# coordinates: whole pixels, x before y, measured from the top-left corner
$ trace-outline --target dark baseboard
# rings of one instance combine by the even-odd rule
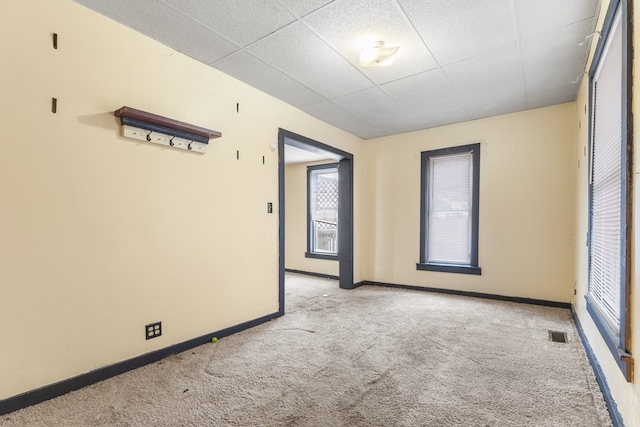
[[[474,292],[437,288],[408,285],[369,281],[366,281],[362,284],[369,285],[387,287],[421,291],[440,293],[478,298],[488,299],[511,302],[528,304],[552,307],[568,309],[571,309],[571,303],[567,302],[560,302],[518,297],[507,296]]]
[[[573,318],[587,356],[595,375],[596,379],[604,398],[612,423],[614,427],[624,427],[624,423],[621,415],[617,408],[614,398],[610,389],[604,373],[595,355],[585,334],[580,321],[575,310],[572,306]]]
[[[269,315],[205,335],[168,347],[139,356],[74,377],[0,401],[0,415],[4,415],[9,413],[62,395],[135,369],[158,361],[169,356],[179,353],[210,342],[212,337],[223,338],[228,336],[256,326],[281,316],[280,312]]]
[[[340,286],[341,289],[352,290],[362,286],[366,284],[366,281],[360,281],[362,282],[353,283],[347,286]]]
[[[354,289],[365,285],[366,283],[367,285],[367,281],[359,281],[361,282],[354,283],[351,289]]]
[[[293,269],[289,269],[285,268],[285,272],[293,273],[311,276],[316,277],[331,279],[335,280],[339,280],[339,276],[325,274],[305,271]]]

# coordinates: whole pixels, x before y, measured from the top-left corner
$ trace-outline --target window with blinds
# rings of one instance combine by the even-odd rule
[[[427,262],[436,263],[450,263],[471,265],[471,238],[472,174],[472,153],[465,153],[430,158],[430,162],[428,217],[428,239]]]
[[[623,201],[624,165],[623,152],[627,144],[622,133],[622,34],[620,22],[620,11],[618,11],[612,25],[591,83],[592,109],[592,141],[590,187],[590,247],[588,297],[604,318],[615,335],[620,333],[621,289],[624,279],[621,267],[623,259],[623,225],[624,205]]]
[[[416,266],[421,270],[443,271],[476,274],[480,274],[478,263],[478,226],[479,166],[480,144],[470,145],[422,152],[422,171],[421,246],[420,263]]]

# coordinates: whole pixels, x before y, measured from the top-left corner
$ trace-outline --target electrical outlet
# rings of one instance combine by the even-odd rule
[[[145,335],[147,340],[154,338],[155,338],[162,335],[162,329],[161,322],[154,322],[156,323],[151,323],[146,325],[145,328]]]

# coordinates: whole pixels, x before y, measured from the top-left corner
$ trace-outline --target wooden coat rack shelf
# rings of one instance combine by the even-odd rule
[[[140,110],[130,107],[124,106],[114,112],[114,115],[120,118],[123,129],[123,136],[131,138],[196,152],[202,153],[206,152],[206,147],[210,139],[218,138],[222,136],[220,132],[176,120]]]

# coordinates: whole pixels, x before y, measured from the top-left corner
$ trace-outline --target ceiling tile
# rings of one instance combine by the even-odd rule
[[[360,49],[376,41],[383,41],[389,46],[401,46],[392,66],[384,67],[360,67],[360,71],[379,84],[434,68],[436,64],[426,47],[394,0],[337,0],[316,13],[304,19],[305,23],[355,66],[358,66]]]
[[[500,48],[511,43],[516,40],[515,26],[509,0],[398,0],[438,63],[444,65]]]
[[[515,10],[519,36],[523,38],[584,20],[595,18],[598,0],[538,0],[534,1],[528,0],[514,0]]]
[[[306,0],[302,1],[298,0],[276,0],[281,4],[288,10],[297,17],[302,17],[335,0]]]
[[[254,87],[261,87],[261,90],[288,103],[298,107],[309,104],[318,103],[324,100],[321,96],[254,56],[250,53],[245,51],[241,51],[226,57],[212,65],[217,69]]]
[[[506,114],[526,110],[526,103],[521,94],[514,89],[515,91],[503,90],[498,93],[494,94],[490,97],[483,97],[483,93],[480,92],[476,93],[476,98],[469,101],[468,113],[467,120],[472,120]],[[520,91],[520,87],[516,88]]]
[[[464,110],[460,110],[457,112],[451,112],[442,114],[426,115],[418,117],[411,117],[405,120],[386,126],[385,128],[378,131],[382,136],[386,136],[415,131],[437,127],[468,120],[468,112]],[[460,120],[462,116],[465,120]]]
[[[576,97],[576,85],[568,84],[563,86],[545,90],[539,90],[528,94],[527,99],[527,108],[531,109],[534,108],[539,108],[562,103],[574,101]]]
[[[334,99],[334,102],[355,115],[361,117],[366,118],[365,121],[371,124],[383,124],[407,118],[408,112],[392,100],[387,94],[377,87],[373,87],[362,91],[349,94],[339,98]]]
[[[589,44],[577,46],[595,27],[594,13],[603,0],[244,0],[75,0],[164,44],[211,65],[326,122],[364,138],[400,133],[574,100],[579,85],[570,83],[583,77]],[[362,68],[357,66],[360,38],[398,42],[401,46],[398,58],[392,67]]]
[[[113,19],[174,49],[205,63],[209,63],[221,58],[236,50],[237,46],[164,4],[154,0],[138,0],[134,2],[127,0],[114,0],[107,2],[99,0],[76,0],[76,2],[86,6]],[[166,31],[166,28],[179,28],[179,31]]]
[[[325,122],[358,136],[365,138],[375,136],[375,132],[370,124],[364,121],[330,101],[325,101],[320,103],[302,107],[301,109],[311,115]]]
[[[249,51],[266,62],[273,65],[285,73],[326,98],[333,98],[372,86],[371,82],[348,62],[334,51],[325,43],[300,22],[289,26],[257,42],[249,47]]]
[[[593,31],[593,21],[583,21],[578,23],[547,32],[527,39],[522,42],[522,58],[525,89],[528,94],[564,86],[581,77],[585,69],[585,65],[589,44],[581,46],[577,44]],[[575,83],[575,94],[579,86]]]
[[[515,43],[508,47],[469,59],[445,66],[443,70],[466,106],[480,109],[480,115],[487,114],[482,112],[486,105],[503,103],[518,110],[524,108],[525,104],[523,81],[518,53]]]
[[[459,98],[443,74],[439,69],[435,69],[386,84],[380,87],[399,104],[415,116],[421,116],[433,114],[440,114],[461,109],[463,106]]]
[[[294,21],[295,17],[273,0],[250,1],[222,0],[195,1],[190,0],[161,0],[183,12],[210,29],[243,47],[277,30]]]

